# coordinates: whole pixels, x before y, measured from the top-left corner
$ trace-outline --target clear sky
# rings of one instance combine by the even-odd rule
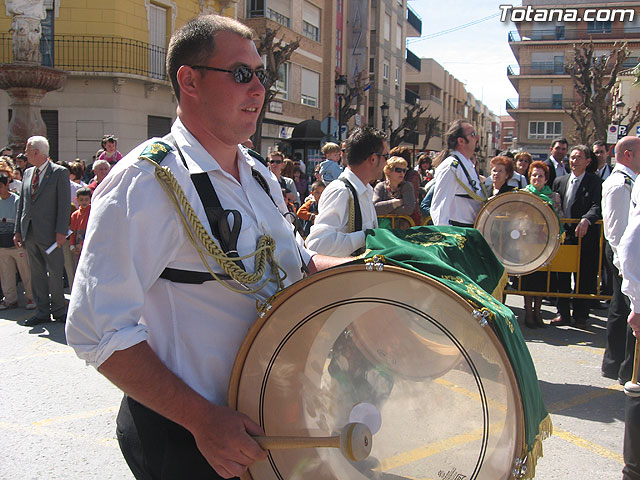
[[[409,0],[408,5],[422,18],[422,39],[408,38],[408,48],[420,58],[433,58],[448,71],[465,84],[465,88],[497,115],[506,115],[505,100],[517,97],[517,93],[507,77],[507,66],[517,64],[508,43],[508,31],[517,29],[513,23],[501,23],[499,5],[506,2],[497,0]],[[476,23],[447,33],[438,34],[471,23]],[[515,6],[519,6],[522,2],[511,2]],[[490,16],[486,21],[478,21]]]

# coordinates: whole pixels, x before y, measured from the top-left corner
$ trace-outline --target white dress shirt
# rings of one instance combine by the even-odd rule
[[[611,175],[609,175],[602,185],[602,213],[604,228],[604,235],[609,243],[614,254],[613,262],[616,268],[620,269],[619,261],[617,257],[617,248],[627,226],[630,212],[631,191],[630,186],[626,185],[625,180],[625,173],[635,181],[637,176],[631,169],[621,164],[616,164]]]
[[[570,173],[565,169],[563,160],[557,161],[553,155],[550,155],[549,158],[555,167],[556,174],[556,178]]]
[[[434,178],[435,182],[431,211],[433,224],[439,226],[450,226],[450,220],[462,223],[473,224],[482,205],[479,201],[464,197],[469,193],[456,181],[456,177],[471,190],[480,196],[484,196],[480,188],[481,184],[473,163],[458,151],[455,151],[437,167]],[[466,169],[471,179],[476,182],[475,190],[469,183],[462,167],[455,168],[451,165],[454,159],[453,154],[457,155]]]
[[[358,197],[354,200],[359,202],[362,216],[362,231],[348,233],[349,213],[349,199],[351,194],[344,182],[340,181],[333,181],[325,189],[320,198],[318,208],[319,212],[306,240],[307,247],[320,254],[339,257],[349,256],[353,252],[365,246],[365,234],[364,230],[378,227],[377,217],[373,201],[373,189],[369,184],[365,185],[347,166],[339,178],[346,178],[354,187]]]
[[[623,277],[622,288],[622,292],[630,298],[633,312],[640,313],[640,261],[638,261],[638,245],[640,245],[640,182],[636,182],[632,194],[632,199],[636,206],[631,210],[627,227],[618,247],[618,253],[621,273]]]
[[[95,191],[87,232],[72,294],[66,328],[67,341],[81,358],[97,368],[114,352],[147,341],[164,364],[192,388],[215,404],[226,404],[229,377],[237,351],[249,328],[257,318],[255,297],[233,292],[213,280],[199,285],[176,283],[158,277],[165,268],[199,271],[206,271],[198,254],[188,239],[178,213],[154,175],[154,164],[137,158],[150,141],[137,147],[114,166]],[[276,240],[276,260],[287,273],[286,286],[302,278],[300,257],[291,225],[281,214],[285,209],[279,185],[265,167],[248,155],[244,147],[238,146],[238,164],[240,183],[222,169],[177,119],[171,131],[186,160],[189,170],[185,169],[175,150],[165,157],[161,165],[170,167],[207,232],[211,231],[202,204],[188,173],[208,172],[223,208],[238,210],[243,219],[237,248],[240,256],[253,252],[260,235],[267,234]],[[279,210],[252,176],[251,167],[259,171],[268,183]],[[259,296],[265,299],[276,291],[275,283],[268,283]],[[242,260],[248,272],[254,269],[253,257]],[[213,259],[207,259],[214,272],[222,271]],[[303,250],[303,260],[307,264],[311,255]]]

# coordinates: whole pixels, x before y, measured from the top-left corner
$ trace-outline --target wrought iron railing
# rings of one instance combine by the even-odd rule
[[[605,38],[610,39],[623,38],[627,39],[632,38],[640,38],[640,27],[612,28],[574,28],[563,26],[557,26],[554,28],[542,30],[520,31],[509,31],[508,36],[508,42],[545,41],[572,40],[584,40]]]
[[[544,99],[523,97],[519,97],[519,99],[508,99],[506,102],[506,106],[507,110],[520,109],[543,109],[547,110],[552,109],[556,109],[560,110],[570,108],[576,102],[571,99],[558,98]]]
[[[97,36],[55,35],[52,43],[45,38],[41,39],[42,64],[48,66],[67,71],[76,72],[97,72],[132,74],[162,80],[167,80],[165,68],[166,48],[133,39],[117,37]],[[14,62],[12,48],[12,35],[4,32],[0,37],[0,64],[9,64]]]

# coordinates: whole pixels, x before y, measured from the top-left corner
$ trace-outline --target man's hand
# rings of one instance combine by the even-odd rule
[[[20,233],[15,233],[13,238],[14,244],[16,247],[17,248],[22,248],[23,244],[22,243],[22,238]]]
[[[56,242],[59,248],[61,248],[67,240],[65,234],[57,233],[56,234]]]
[[[587,232],[590,225],[589,221],[583,218],[577,225],[575,231],[575,233],[576,237],[581,238],[585,236]]]
[[[250,465],[257,461],[265,459],[268,454],[251,437],[251,435],[264,435],[263,430],[247,416],[228,408],[211,404],[205,415],[197,420],[196,425],[188,427],[194,436],[199,450],[218,474],[225,478],[240,477]]]
[[[633,330],[633,334],[637,337],[636,341],[640,341],[640,313],[636,313],[632,311],[629,316],[628,319],[628,323],[632,329]]]

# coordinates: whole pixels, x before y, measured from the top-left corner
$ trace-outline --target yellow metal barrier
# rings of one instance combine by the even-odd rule
[[[577,245],[560,245],[556,254],[547,265],[540,268],[535,271],[540,271],[547,272],[546,291],[530,291],[522,290],[521,285],[521,277],[517,275],[515,285],[518,288],[507,288],[504,294],[515,294],[519,295],[553,297],[576,298],[600,300],[607,300],[612,299],[610,295],[601,294],[601,275],[605,240],[601,219],[589,228],[597,227],[600,231],[598,255],[597,262],[598,262],[596,286],[596,293],[589,294],[585,293],[565,293],[550,291],[551,277],[552,272],[576,273],[575,287],[574,291],[579,291],[580,262],[581,256],[581,247],[582,239],[580,238]],[[579,223],[581,219],[561,219],[562,224],[575,224]]]

